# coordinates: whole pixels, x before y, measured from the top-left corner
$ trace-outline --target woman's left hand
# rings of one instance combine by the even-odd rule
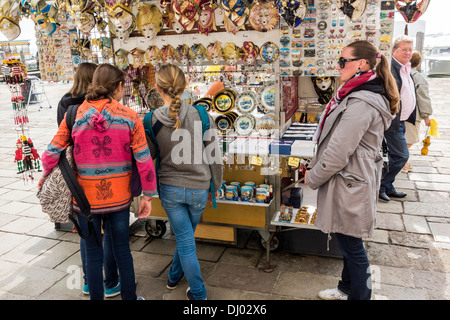
[[[47,178],[48,177],[41,177],[41,179],[39,181],[37,186],[38,190],[41,190],[43,185]]]
[[[152,208],[151,203],[151,198],[146,196],[145,196],[141,199],[139,207],[139,214],[138,219],[140,219],[147,218],[151,213]]]

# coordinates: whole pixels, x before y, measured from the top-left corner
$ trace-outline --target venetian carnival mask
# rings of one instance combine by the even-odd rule
[[[356,21],[360,19],[360,18],[363,14],[366,8],[367,2],[367,0],[338,0],[337,3],[337,7],[346,15],[353,21]]]
[[[136,16],[136,23],[138,31],[148,40],[152,40],[156,37],[157,33],[161,30],[163,25],[162,20],[162,15],[156,5],[152,4],[150,5],[146,4],[138,5],[138,12]]]
[[[79,28],[82,23],[82,14],[86,12],[90,12],[93,13],[95,5],[94,1],[90,0],[66,0],[65,5],[66,9],[70,12],[73,21],[75,25]]]
[[[175,19],[174,13],[171,11],[169,11],[165,17],[164,21],[165,21],[166,26],[170,29],[174,30],[177,33],[182,33],[184,30],[183,26],[180,23],[177,19]]]
[[[19,5],[16,1],[6,0],[2,0],[0,3],[0,30],[7,39],[9,41],[16,39],[20,35],[21,31],[19,24]]]
[[[110,29],[112,33],[118,37],[120,41],[126,41],[131,33],[135,27],[135,19],[131,8],[133,0],[105,0],[107,12],[108,16],[110,20]]]
[[[318,102],[322,104],[326,104],[330,101],[333,96],[334,90],[334,78],[332,77],[312,77],[311,79],[313,83],[314,87],[315,90],[318,96]]]
[[[232,65],[236,64],[241,55],[240,48],[238,47],[233,43],[227,42],[224,47],[223,46],[222,55],[225,61]]]
[[[206,55],[208,60],[214,64],[218,64],[222,57],[222,50],[221,43],[217,41],[214,43],[212,43],[207,46],[206,51]]]
[[[277,9],[272,2],[258,2],[253,4],[251,8],[250,14],[249,21],[252,27],[256,30],[265,32],[273,29],[278,24],[279,18],[278,10]]]
[[[206,51],[205,47],[201,44],[195,44],[193,45],[192,45],[189,52],[190,58],[195,64],[200,65],[201,65],[205,57]]]
[[[215,19],[215,15],[214,11],[216,7],[215,3],[214,5],[213,5],[211,0],[200,0],[200,1],[198,5],[200,9],[199,16],[197,24],[197,29],[199,33],[208,35],[208,33],[212,31],[212,30],[217,31]]]
[[[253,65],[255,62],[259,54],[259,48],[254,43],[246,40],[241,48],[242,54],[242,59],[249,65]]]
[[[49,36],[53,34],[56,31],[57,27],[55,20],[53,18],[49,18],[44,15],[40,14],[34,16],[32,16],[32,19],[35,23],[38,31],[42,32],[42,34]]]
[[[189,46],[188,46],[185,44],[181,45],[179,45],[176,49],[176,55],[175,57],[177,61],[183,65],[188,65],[189,61]]]
[[[249,17],[250,11],[249,4],[253,1],[241,0],[224,0],[221,2],[221,6],[224,11],[224,22],[226,30],[234,34],[240,29],[245,30],[245,24]]]
[[[81,55],[84,60],[90,60],[92,57],[91,44],[90,39],[80,39],[81,49]]]
[[[170,45],[164,45],[161,49],[161,58],[163,62],[167,64],[171,64],[174,62],[175,58],[175,49]]]
[[[303,0],[293,1],[286,0],[282,0],[277,2],[279,13],[287,24],[291,27],[297,27],[305,18],[307,13],[308,7],[307,3]]]
[[[96,22],[95,23],[95,18],[93,13],[88,11],[85,12],[81,14],[80,22],[78,23],[76,23],[76,25],[81,32],[81,33],[86,34],[88,35],[94,27]]]
[[[105,60],[109,60],[112,56],[111,39],[112,38],[106,37],[102,37],[101,40],[101,52],[102,56]]]
[[[411,0],[395,0],[395,6],[407,23],[409,23],[417,21],[423,13],[427,10],[430,0],[423,0],[419,1]]]
[[[175,20],[177,20],[183,28],[184,30],[188,31],[192,30],[196,23],[198,19],[199,15],[196,4],[193,0],[172,0],[172,7],[174,15]]]
[[[157,46],[149,46],[145,52],[145,56],[147,60],[147,62],[151,64],[152,66],[156,67],[161,60],[161,56],[160,51]]]
[[[129,66],[128,55],[129,52],[123,49],[120,49],[115,52],[116,60],[116,64],[119,69],[125,69]]]
[[[144,57],[145,51],[138,48],[134,48],[134,49],[130,51],[130,53],[133,59],[133,67],[136,69],[143,67],[145,64],[145,59]]]

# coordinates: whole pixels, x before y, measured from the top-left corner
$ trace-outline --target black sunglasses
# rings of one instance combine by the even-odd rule
[[[346,62],[356,61],[357,60],[361,60],[360,58],[346,59],[342,57],[341,56],[338,60],[339,67],[342,69],[345,68]]]

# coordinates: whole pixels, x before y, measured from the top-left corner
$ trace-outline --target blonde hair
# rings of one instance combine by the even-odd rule
[[[367,41],[357,41],[352,43],[346,46],[352,48],[352,54],[354,58],[366,60],[372,70],[375,69],[378,77],[379,77],[384,88],[386,96],[390,104],[391,114],[398,114],[398,107],[400,99],[397,85],[395,80],[391,72],[389,62],[387,58],[383,54],[379,53],[376,47]]]
[[[181,105],[181,95],[185,89],[186,83],[186,79],[184,74],[182,70],[178,67],[172,64],[164,64],[156,73],[156,83],[162,92],[167,95],[171,98],[171,103],[169,107],[169,118],[176,120],[175,124],[172,128],[179,129],[181,126],[181,122],[178,118],[179,113]]]

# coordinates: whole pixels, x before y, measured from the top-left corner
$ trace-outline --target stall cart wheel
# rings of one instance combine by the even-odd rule
[[[161,238],[166,232],[166,225],[164,221],[158,220],[147,220],[145,224],[145,229],[148,235],[149,235],[156,238]]]
[[[269,241],[270,241],[270,251],[272,252],[276,252],[282,249],[282,242],[278,236],[277,235],[273,235]],[[263,249],[267,249],[267,242],[262,236],[260,239],[260,245],[261,245]]]

